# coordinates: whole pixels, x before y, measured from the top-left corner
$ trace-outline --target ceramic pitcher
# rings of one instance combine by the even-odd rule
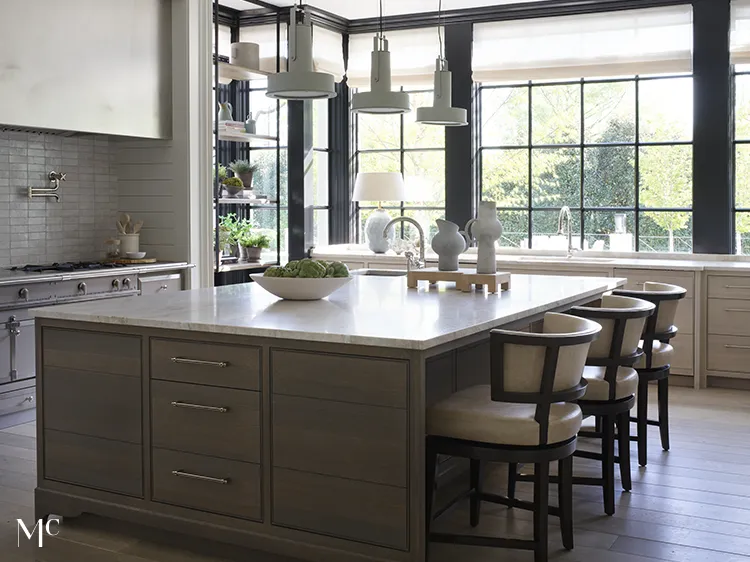
[[[233,121],[233,117],[232,112],[233,108],[231,103],[227,102],[217,104],[219,105],[218,122],[225,121]]]
[[[470,243],[467,235],[463,232],[459,231],[459,227],[455,223],[440,219],[436,220],[438,231],[432,240],[432,249],[439,256],[438,267],[440,271],[458,271],[458,256],[467,249]]]
[[[478,218],[469,220],[465,229],[471,240],[476,240],[478,245],[477,266],[477,273],[484,274],[493,274],[497,272],[495,248],[495,242],[501,237],[503,230],[502,225],[497,217],[496,202],[490,201],[482,201],[479,206],[478,213]]]

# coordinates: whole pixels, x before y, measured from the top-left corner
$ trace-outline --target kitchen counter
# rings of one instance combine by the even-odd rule
[[[524,329],[550,311],[561,311],[586,302],[623,283],[624,278],[513,276],[511,290],[497,294],[459,292],[450,286],[406,288],[406,277],[358,277],[325,300],[308,302],[280,301],[253,283],[119,301],[105,301],[35,310],[40,372],[37,377],[39,402],[38,485],[34,493],[37,519],[53,513],[67,518],[90,513],[199,537],[220,540],[296,559],[332,562],[425,562],[424,454],[425,410],[429,405],[467,386],[488,383],[490,376],[490,328]],[[461,468],[449,462],[442,466],[448,476]]]
[[[326,299],[318,301],[282,301],[254,283],[174,293],[157,297],[144,297],[135,301],[113,300],[102,302],[49,307],[31,311],[36,317],[108,324],[276,338],[425,350],[458,338],[471,335],[605,292],[623,284],[625,279],[513,275],[511,291],[495,295],[483,292],[461,293],[450,284],[430,288],[423,282],[418,290],[407,290],[405,278],[357,276],[347,285]]]
[[[750,256],[694,254],[653,254],[644,253],[637,256],[605,252],[577,252],[572,259],[563,254],[530,251],[526,253],[497,253],[498,268],[511,266],[527,268],[543,268],[552,265],[566,265],[586,270],[617,267],[679,271],[709,271],[720,272],[745,271],[750,272]],[[343,261],[378,261],[406,264],[406,258],[391,251],[384,254],[374,254],[366,246],[348,245],[335,245],[315,248],[312,253],[312,257],[320,259],[335,259]],[[476,249],[471,249],[459,256],[459,262],[466,264],[477,263]],[[437,262],[438,256],[429,250],[425,256],[427,262]]]
[[[66,272],[58,272],[52,271],[36,272],[13,271],[8,268],[0,269],[0,286],[26,283],[55,282],[104,276],[109,276],[115,274],[142,274],[181,270],[193,268],[194,265],[184,262],[159,262],[151,264],[128,265],[116,268],[88,269]]]

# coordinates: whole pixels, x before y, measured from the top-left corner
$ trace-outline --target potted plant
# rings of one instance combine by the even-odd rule
[[[260,261],[262,250],[270,248],[270,237],[264,234],[248,232],[239,240],[240,252],[240,261]]]
[[[237,221],[237,217],[235,213],[230,213],[225,216],[220,217],[219,224],[219,245],[222,255],[228,255],[237,257],[239,252],[237,241],[241,226],[241,221]]]
[[[239,178],[248,190],[252,189],[253,175],[258,168],[257,164],[252,164],[247,160],[236,160],[230,164],[229,167],[234,173],[235,177]]]
[[[237,177],[226,178],[226,179],[222,181],[222,185],[226,193],[226,198],[237,198],[237,195],[243,191],[244,185],[241,179]]]

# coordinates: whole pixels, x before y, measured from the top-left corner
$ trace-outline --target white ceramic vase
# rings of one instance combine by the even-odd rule
[[[477,273],[482,274],[493,274],[497,272],[496,256],[495,251],[495,242],[501,237],[503,230],[502,225],[497,217],[496,202],[488,201],[482,201],[479,206],[477,219],[471,219],[467,224],[465,230],[471,239],[477,241],[478,250],[477,259]]]
[[[459,231],[459,227],[455,223],[440,219],[436,220],[438,231],[433,238],[431,245],[433,250],[438,256],[438,269],[441,271],[458,271],[458,256],[467,249],[470,243],[467,235],[463,232]]]
[[[387,238],[384,235],[385,228],[391,220],[391,218],[387,211],[382,209],[375,209],[369,216],[365,225],[365,232],[370,250],[375,253],[383,253],[387,252],[395,236],[395,229],[390,229]]]

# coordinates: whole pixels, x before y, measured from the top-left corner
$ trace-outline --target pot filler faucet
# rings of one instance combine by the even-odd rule
[[[568,258],[572,257],[574,252],[578,248],[574,248],[572,242],[572,217],[570,208],[564,205],[560,211],[558,222],[558,235],[565,235],[566,233],[565,229],[567,224],[567,236],[568,242],[567,256]]]
[[[416,269],[423,269],[425,266],[425,239],[424,232],[420,224],[414,219],[410,217],[401,216],[391,220],[385,227],[383,233],[383,237],[387,239],[390,228],[394,225],[400,222],[407,222],[415,226],[419,234],[419,258],[415,260],[413,252],[405,252],[405,256],[407,257],[407,270]]]

